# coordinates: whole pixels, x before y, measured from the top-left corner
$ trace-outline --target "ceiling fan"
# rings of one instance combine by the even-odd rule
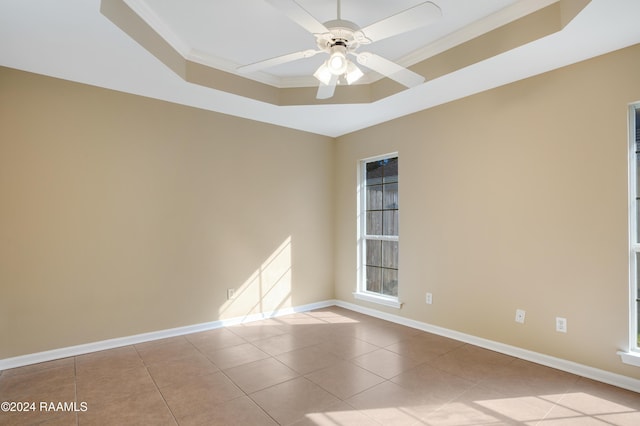
[[[313,74],[320,82],[316,99],[326,99],[332,97],[339,79],[351,85],[365,74],[356,64],[349,60],[348,56],[354,56],[358,63],[391,79],[409,88],[417,86],[425,81],[424,77],[376,54],[369,52],[356,52],[360,46],[368,44],[426,26],[442,16],[441,9],[434,3],[426,1],[368,26],[361,28],[352,22],[341,19],[341,2],[337,0],[337,19],[323,24],[318,21],[294,0],[265,0],[303,28],[315,35],[317,48],[292,53],[238,67],[237,71],[245,74],[300,59],[309,58],[319,53],[326,53],[330,56]]]

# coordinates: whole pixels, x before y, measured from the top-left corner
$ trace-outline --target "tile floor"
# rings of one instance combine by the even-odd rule
[[[331,308],[129,346],[4,371],[0,375],[0,401],[36,402],[36,411],[0,413],[0,424],[92,425],[290,425],[505,425],[640,425],[640,394],[631,392],[477,347],[338,308]],[[75,402],[76,412],[39,410],[41,403]]]

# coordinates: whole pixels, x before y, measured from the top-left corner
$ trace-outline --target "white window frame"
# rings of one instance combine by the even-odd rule
[[[370,162],[382,160],[389,158],[399,157],[398,152],[393,152],[382,155],[362,159],[358,162],[357,203],[357,290],[353,294],[356,299],[367,301],[398,309],[402,307],[402,303],[400,300],[400,284],[398,284],[398,295],[397,297],[371,292],[366,290],[366,239],[376,239],[390,241],[399,241],[399,236],[366,236],[366,217],[365,213],[366,199],[366,164]],[[400,269],[398,269],[398,283],[400,283]],[[398,189],[400,186],[400,176],[398,176]]]
[[[639,194],[640,188],[637,187],[638,175],[640,171],[637,167],[636,148],[636,126],[640,124],[636,122],[636,110],[640,110],[640,102],[629,105],[628,125],[629,131],[628,137],[629,141],[629,149],[628,153],[629,161],[628,173],[629,177],[629,242],[629,326],[628,349],[618,352],[621,357],[623,362],[631,365],[640,366],[640,348],[638,344],[638,332],[640,331],[638,325],[638,260],[637,258],[640,253],[640,241],[638,241],[638,210],[636,198]]]

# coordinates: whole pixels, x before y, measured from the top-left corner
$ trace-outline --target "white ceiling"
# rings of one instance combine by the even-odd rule
[[[196,107],[334,137],[482,91],[635,44],[640,43],[640,0],[593,0],[564,30],[500,55],[427,82],[422,85],[369,104],[278,106],[185,82],[113,24],[99,12],[100,0],[0,0],[0,65],[8,67]],[[313,47],[313,37],[281,15],[263,0],[130,0],[134,4],[153,13],[163,34],[178,50],[223,69]],[[443,19],[430,27],[375,43],[366,49],[406,65],[417,62],[476,35],[554,2],[556,0],[433,0],[443,10]],[[342,17],[363,26],[421,2],[421,0],[342,0]],[[314,84],[305,75],[317,64],[301,62],[272,68],[264,75],[255,77],[269,79],[279,86]],[[336,18],[335,0],[299,0],[300,4],[322,22]]]

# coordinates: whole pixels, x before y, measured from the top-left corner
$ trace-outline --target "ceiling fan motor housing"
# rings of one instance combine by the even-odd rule
[[[359,32],[359,27],[352,22],[344,20],[334,20],[325,23],[325,25],[329,31],[328,33],[316,34],[318,48],[331,54],[333,46],[344,46],[347,52],[354,52],[362,43],[363,37],[357,37],[357,33]]]

